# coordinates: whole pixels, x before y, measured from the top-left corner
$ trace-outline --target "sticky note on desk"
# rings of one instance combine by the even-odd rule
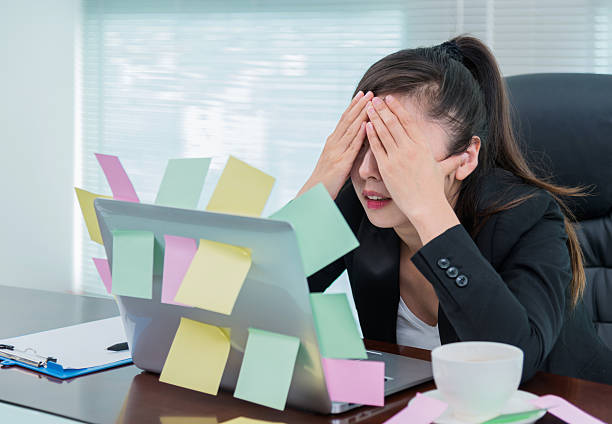
[[[156,197],[155,204],[179,208],[196,209],[204,184],[211,160],[210,158],[183,158],[181,159],[169,159],[166,168],[163,178]]]
[[[152,232],[144,231],[114,230],[113,235],[112,287],[112,293],[116,295],[128,296],[148,299],[152,298],[153,257],[154,253],[154,236]]]
[[[241,247],[209,240],[201,239],[197,250],[193,258],[181,285],[174,299],[176,302],[228,315],[232,313],[234,305],[251,265],[251,254],[249,250]]]
[[[230,349],[229,329],[226,329],[182,317],[178,328],[160,376],[160,381],[166,383],[214,395],[218,393],[219,386],[226,364]]]
[[[590,415],[566,400],[558,396],[552,395],[545,395],[531,401],[537,408],[547,409],[549,413],[555,416],[561,420],[569,424],[605,424],[604,422]]]
[[[266,421],[262,420],[244,417],[239,417],[226,421],[220,424],[285,424],[281,422]]]
[[[174,300],[180,286],[194,257],[197,250],[196,240],[178,236],[164,235],[165,242],[163,275],[161,301],[163,303],[185,305]]]
[[[218,424],[216,416],[195,416],[191,417],[187,416],[160,416],[160,424]]]
[[[84,220],[91,240],[100,244],[104,244],[102,238],[96,213],[95,214],[94,201],[97,198],[111,199],[113,197],[100,195],[75,187],[75,190]]]
[[[332,401],[356,403],[365,405],[384,406],[384,362],[322,358],[322,363],[325,375],[328,392]]]
[[[275,182],[275,178],[263,172],[232,156],[230,156],[208,204],[206,208],[207,211],[250,216],[260,216],[263,210]]]
[[[406,423],[417,424],[428,424],[432,423],[444,413],[448,406],[445,402],[417,393],[414,399],[404,408],[384,423],[385,424],[402,424]]]
[[[310,298],[314,321],[320,348],[321,356],[329,358],[348,359],[346,358],[359,359],[366,359],[367,355],[363,341],[360,336],[345,293],[324,294],[322,293],[311,293]]]
[[[130,180],[119,159],[117,156],[108,155],[96,153],[95,155],[106,177],[108,183],[113,193],[113,199],[134,202],[139,202],[139,199]]]
[[[305,274],[309,276],[359,246],[359,243],[339,210],[322,184],[319,184],[291,201],[281,209],[270,216],[270,218],[289,222],[294,227],[301,256]]]
[[[299,338],[257,329],[249,328],[249,334],[243,360],[234,395],[238,398],[280,410],[284,409],[293,374],[296,359],[300,343]]]
[[[110,268],[109,264],[107,259],[101,258],[92,258],[97,270],[106,289],[110,295],[112,288],[112,280]]]

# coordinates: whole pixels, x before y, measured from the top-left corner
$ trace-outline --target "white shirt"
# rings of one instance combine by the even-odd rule
[[[430,326],[418,318],[407,306],[400,295],[398,310],[396,336],[397,340],[397,344],[402,345],[416,347],[430,350],[441,345],[438,328],[438,326]]]

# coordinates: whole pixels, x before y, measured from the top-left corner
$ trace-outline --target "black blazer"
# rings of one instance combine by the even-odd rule
[[[520,347],[524,352],[523,381],[539,370],[612,384],[612,353],[597,336],[582,302],[572,309],[568,289],[572,274],[569,255],[566,245],[567,236],[560,207],[548,192],[520,183],[519,179],[506,171],[494,169],[481,189],[479,210],[499,199],[505,201],[529,193],[535,195],[514,208],[496,214],[489,218],[473,241],[463,225],[454,226],[422,247],[411,259],[417,268],[433,286],[439,299],[438,326],[442,344],[458,341],[481,340],[504,342]],[[324,291],[346,268],[349,277],[364,336],[369,339],[396,342],[396,326],[399,297],[399,239],[394,230],[377,228],[370,223],[349,180],[335,201],[361,244],[358,248],[308,278],[310,291]]]

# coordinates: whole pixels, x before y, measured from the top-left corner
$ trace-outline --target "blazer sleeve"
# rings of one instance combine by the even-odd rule
[[[358,229],[364,214],[364,210],[355,193],[350,178],[341,189],[335,201],[336,205],[339,209],[354,234],[358,234]],[[346,268],[346,254],[307,278],[309,286],[310,292],[322,292],[334,282],[342,273]]]
[[[566,295],[572,275],[563,215],[558,204],[547,192],[541,190],[533,197],[512,209],[499,213],[495,217],[492,245],[493,256],[501,251],[502,256],[494,261],[498,265],[496,270],[483,255],[462,225],[451,228],[422,247],[412,258],[413,263],[433,285],[439,299],[440,305],[461,341],[482,340],[508,343],[520,347],[524,353],[523,380],[530,378],[540,367],[553,347],[562,327],[566,310]]]

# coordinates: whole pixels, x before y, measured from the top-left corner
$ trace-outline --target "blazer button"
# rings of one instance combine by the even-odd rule
[[[439,260],[438,258],[437,265],[442,269],[446,269],[450,266],[450,262],[449,259],[445,258],[440,258]]]
[[[469,280],[468,279],[465,275],[462,274],[458,276],[455,281],[457,286],[459,287],[463,287],[467,286]]]
[[[452,266],[446,270],[446,275],[451,278],[453,278],[457,277],[458,273],[458,269],[456,267]]]

